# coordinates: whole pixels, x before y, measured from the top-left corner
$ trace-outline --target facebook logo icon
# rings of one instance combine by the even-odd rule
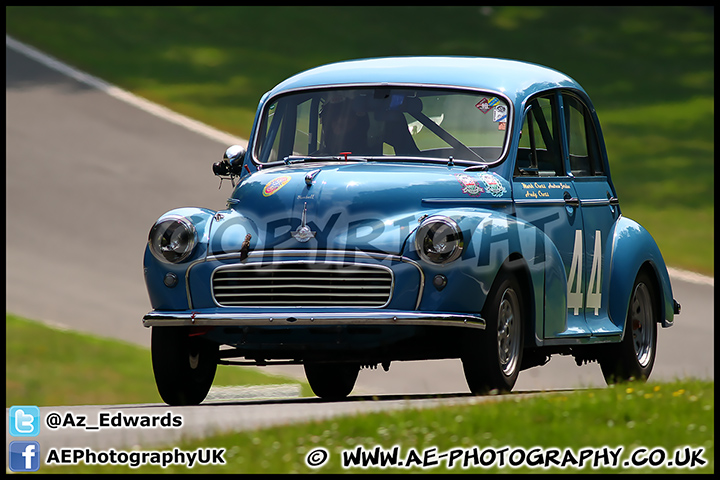
[[[36,471],[39,469],[40,461],[40,447],[38,442],[31,441],[27,442],[23,441],[12,441],[9,446],[9,467],[12,472],[27,472]]]
[[[36,406],[12,406],[9,411],[9,423],[10,435],[16,437],[33,437],[39,435],[40,425],[40,409]]]

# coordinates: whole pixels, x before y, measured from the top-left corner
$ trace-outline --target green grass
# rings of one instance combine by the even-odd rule
[[[225,465],[188,467],[173,465],[165,467],[143,466],[136,468],[105,466],[43,467],[41,471],[56,473],[314,473],[421,472],[514,473],[714,473],[714,382],[686,380],[668,383],[627,384],[612,387],[551,394],[526,398],[512,395],[473,405],[367,414],[279,427],[221,435],[171,446],[188,452],[201,448],[224,448]],[[576,466],[565,468],[509,468],[473,466],[463,470],[460,460],[449,470],[447,458],[431,469],[411,468],[341,468],[343,450],[355,450],[359,445],[370,451],[377,446],[389,451],[395,446],[399,447],[399,459],[408,458],[412,448],[420,454],[434,447],[436,456],[458,448],[466,450],[509,447],[508,452],[521,447],[528,451],[534,448],[570,450],[579,458],[581,449],[607,447],[614,450],[622,447],[619,466],[594,470],[588,460],[582,469]],[[671,458],[678,449],[684,453],[686,447],[696,450],[702,449],[701,458],[707,462],[702,468],[636,468],[623,466],[633,451],[642,447],[647,449],[639,458],[648,458],[648,452],[662,448]],[[320,446],[329,452],[329,462],[317,469],[311,469],[305,463],[306,456]]]
[[[65,61],[146,98],[221,129],[247,138],[260,96],[289,75],[325,63],[346,59],[390,55],[469,55],[513,58],[547,65],[567,73],[581,83],[593,99],[604,129],[613,176],[624,213],[649,229],[670,265],[714,275],[714,17],[711,9],[694,7],[508,7],[7,7],[6,32]]]
[[[150,351],[139,346],[72,331],[64,331],[6,313],[6,406],[19,405],[53,406],[60,405],[94,405],[145,403],[162,403],[155,384],[152,368]],[[281,377],[265,375],[251,367],[219,366],[213,385],[261,385],[299,382]],[[304,392],[310,394],[309,386],[305,385]]]

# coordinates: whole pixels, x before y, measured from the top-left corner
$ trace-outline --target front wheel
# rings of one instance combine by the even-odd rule
[[[485,331],[473,331],[464,338],[462,361],[465,377],[471,392],[478,394],[486,394],[494,390],[501,392],[511,391],[517,379],[522,361],[523,347],[523,333],[524,313],[522,307],[524,303],[522,291],[516,278],[510,274],[502,274],[496,281],[487,298],[483,313],[486,323]]]
[[[354,386],[359,373],[359,365],[343,363],[305,363],[304,366],[306,377],[311,388],[316,395],[324,399],[333,400],[341,399],[347,397],[351,392]]]
[[[175,406],[188,405],[196,405],[204,400],[211,387],[217,368],[219,345],[206,340],[199,336],[189,336],[190,331],[184,327],[152,327],[151,345],[152,363],[157,387],[161,398],[169,405]]]
[[[622,342],[607,347],[605,351],[599,360],[604,377],[608,384],[634,380],[645,381],[649,376],[655,361],[657,341],[656,297],[654,286],[646,272],[640,272],[637,277],[634,284],[626,318],[624,336]]]

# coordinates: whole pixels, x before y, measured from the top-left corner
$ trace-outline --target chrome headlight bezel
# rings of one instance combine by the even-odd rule
[[[156,222],[151,229],[148,238],[148,244],[150,251],[155,258],[165,263],[169,263],[173,264],[180,263],[191,255],[197,243],[197,233],[195,227],[190,220],[181,216],[166,216]]]
[[[417,230],[415,237],[415,247],[421,259],[426,262],[437,265],[441,265],[450,263],[461,257],[464,247],[464,242],[462,232],[458,224],[452,219],[448,217],[440,215],[434,215],[423,220]]]

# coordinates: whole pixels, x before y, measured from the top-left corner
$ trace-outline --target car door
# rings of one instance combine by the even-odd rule
[[[566,279],[549,278],[550,269],[546,267],[545,310],[542,315],[538,312],[537,321],[543,321],[540,331],[545,339],[590,336],[591,332],[586,322],[582,296],[586,289],[585,278],[583,213],[572,176],[568,174],[564,143],[565,135],[560,114],[560,96],[556,91],[533,98],[527,103],[513,177],[513,195],[516,217],[532,224],[543,231],[549,241],[544,247],[544,252],[555,246],[563,263]],[[551,254],[533,261],[551,261]]]
[[[599,126],[595,122],[590,110],[580,97],[570,92],[562,92],[563,122],[570,172],[582,213],[584,233],[576,238],[576,242],[582,242],[582,246],[574,246],[577,251],[584,251],[582,274],[584,289],[581,294],[568,299],[569,304],[574,302],[584,310],[587,325],[594,336],[620,333],[622,327],[614,325],[607,316],[607,299],[611,245],[611,234],[612,228],[619,215],[619,209],[615,191],[605,170],[605,162],[601,155],[600,140],[598,133]]]

